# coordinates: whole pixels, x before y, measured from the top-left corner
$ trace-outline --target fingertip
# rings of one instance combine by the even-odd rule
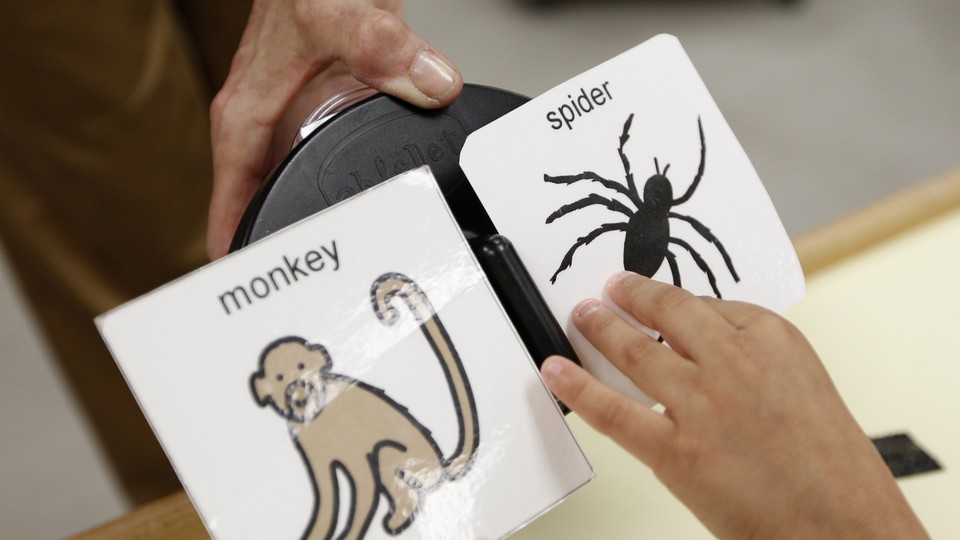
[[[425,40],[407,26],[400,17],[389,11],[371,8],[363,11],[360,15],[352,14],[342,28],[352,28],[333,54],[344,61],[358,80],[372,87],[422,108],[437,108],[447,105],[459,95],[463,85],[462,75],[450,60],[430,46]]]
[[[208,212],[208,220],[206,240],[206,247],[207,255],[212,262],[228,254],[229,249],[248,202],[253,196],[251,190],[254,186],[249,186],[245,189],[238,188],[228,183],[215,181]]]
[[[577,388],[585,382],[583,376],[587,374],[576,364],[564,357],[557,355],[553,355],[544,360],[540,369],[544,381],[550,391],[562,401],[570,400],[578,392]]]
[[[573,313],[575,321],[582,321],[602,307],[602,303],[598,300],[594,299],[587,299],[578,303],[573,309]]]
[[[424,109],[436,109],[448,105],[460,95],[463,85],[462,76],[453,66],[428,49],[423,49],[415,58],[406,74],[387,79],[365,79],[359,74],[355,73],[356,78],[379,90],[399,98],[411,104]]]
[[[416,90],[427,101],[422,106],[437,107],[445,105],[452,101],[461,91],[463,83],[462,75],[450,61],[429,47],[425,47],[416,54],[406,76]]]
[[[559,382],[563,375],[564,367],[564,358],[556,355],[553,355],[544,360],[540,368],[541,374],[548,385]]]
[[[608,288],[613,287],[621,283],[625,279],[630,277],[639,276],[639,274],[628,270],[624,270],[616,273],[611,276],[608,279],[606,284]]]
[[[638,283],[638,280],[648,280],[650,279],[634,272],[625,270],[616,273],[609,277],[606,283],[607,294],[613,299],[617,296],[617,292],[621,291],[623,287]]]
[[[214,216],[210,214],[206,238],[206,249],[207,255],[210,261],[214,261],[226,255],[228,248],[227,244],[229,242],[223,238],[223,236],[215,225]]]
[[[206,252],[210,261],[214,261],[224,256],[227,250],[227,241],[224,232],[227,225],[229,213],[228,207],[229,199],[224,191],[226,186],[221,182],[215,180],[208,207],[207,218],[206,243]]]
[[[222,247],[222,243],[208,235],[206,246],[206,250],[209,261],[214,261],[226,255],[226,249]]]

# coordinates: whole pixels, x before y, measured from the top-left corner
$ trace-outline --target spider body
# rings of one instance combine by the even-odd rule
[[[642,198],[638,192],[624,147],[629,138],[629,131],[633,117],[632,113],[625,122],[618,151],[625,171],[625,184],[606,179],[590,171],[568,176],[543,175],[546,183],[569,184],[586,180],[596,182],[626,198],[632,204],[632,208],[617,198],[607,197],[594,193],[558,209],[546,218],[547,224],[572,212],[597,204],[627,217],[626,221],[605,223],[577,240],[565,255],[559,267],[550,280],[554,284],[559,274],[572,265],[574,253],[581,247],[588,244],[601,235],[613,231],[625,232],[623,256],[623,268],[648,277],[653,276],[666,260],[670,268],[674,284],[680,287],[681,278],[675,254],[668,249],[672,243],[687,252],[707,278],[716,296],[722,298],[714,273],[702,256],[687,242],[671,235],[670,220],[674,219],[686,222],[702,237],[716,247],[735,282],[740,281],[728,254],[719,239],[697,219],[675,212],[674,208],[689,200],[702,179],[705,164],[706,148],[702,122],[698,119],[701,148],[700,164],[694,180],[682,196],[675,199],[672,184],[667,175],[669,164],[661,171],[658,160],[654,158],[655,173],[644,182]]]
[[[670,227],[668,217],[672,200],[672,187],[666,176],[658,174],[649,178],[644,187],[644,204],[640,205],[627,222],[623,256],[624,268],[648,277],[656,273],[668,252]]]

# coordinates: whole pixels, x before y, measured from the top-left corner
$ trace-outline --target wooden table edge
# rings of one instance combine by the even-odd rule
[[[875,245],[909,229],[960,207],[960,169],[956,169],[901,191],[847,216],[797,237],[793,243],[805,275],[810,276],[842,259]]]

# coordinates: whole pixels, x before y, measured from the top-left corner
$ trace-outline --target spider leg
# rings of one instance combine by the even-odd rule
[[[681,288],[681,277],[675,255],[667,249],[665,255],[671,271],[674,285]],[[663,343],[664,339],[661,333],[658,337],[658,342]]]
[[[673,284],[678,287],[682,287],[681,282],[681,277],[679,271],[678,265],[676,260],[676,256],[671,252],[667,249],[666,255],[667,261],[671,270],[673,280]]]
[[[634,177],[630,169],[630,164],[628,159],[624,152],[625,143],[629,140],[629,131],[634,115],[630,114],[625,122],[622,133],[619,139],[619,145],[618,152],[621,159],[625,174],[628,189],[639,197],[639,193],[636,186]]]
[[[610,210],[619,212],[625,215],[629,218],[634,214],[628,207],[619,201],[602,197],[596,194],[590,194],[590,195],[572,203],[563,206],[548,216],[546,220],[547,225],[555,220],[573,211],[593,205],[600,205],[604,206]]]
[[[572,260],[574,253],[578,248],[591,242],[604,233],[618,230],[626,232],[627,228],[627,223],[606,223],[584,236],[579,238],[567,252],[563,258],[560,266],[550,279],[550,283],[555,283],[558,274],[572,265]]]
[[[705,239],[715,245],[722,257],[735,282],[739,282],[740,279],[733,265],[732,261],[723,245],[717,237],[704,225],[698,220],[692,217],[679,214],[673,212],[669,212],[668,217],[679,219],[688,223]]]
[[[685,202],[690,198],[700,182],[704,172],[706,148],[705,147],[705,139],[701,120],[698,116],[698,122],[701,147],[701,151],[700,164],[696,175],[693,181],[683,196],[673,201],[673,206],[679,205]]]
[[[576,175],[569,175],[551,176],[544,173],[544,181],[557,184],[572,184],[579,181],[586,180],[597,182],[606,188],[611,189],[626,196],[639,207],[641,203],[638,196],[633,193],[626,187],[616,182],[606,179],[591,171],[586,171]]]
[[[686,242],[677,238],[670,237],[668,242],[678,245],[688,251],[700,269],[705,273],[712,288],[717,298],[722,298],[721,294],[717,286],[715,275],[709,267],[706,262],[694,248]]]

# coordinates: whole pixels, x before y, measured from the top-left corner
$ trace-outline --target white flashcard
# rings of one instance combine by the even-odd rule
[[[524,525],[590,480],[594,475],[457,227],[428,168],[420,168],[386,182],[99,317],[97,324],[211,534],[217,538],[500,538]]]
[[[750,302],[783,311],[803,295],[804,281],[795,251],[755,170],[676,38],[662,34],[558,86],[470,135],[462,151],[460,164],[499,231],[512,241],[556,317],[564,325],[584,365],[601,379],[637,399],[648,400],[574,329],[569,317],[573,307],[584,298],[601,298],[606,277],[625,269],[686,288],[694,293]]]

